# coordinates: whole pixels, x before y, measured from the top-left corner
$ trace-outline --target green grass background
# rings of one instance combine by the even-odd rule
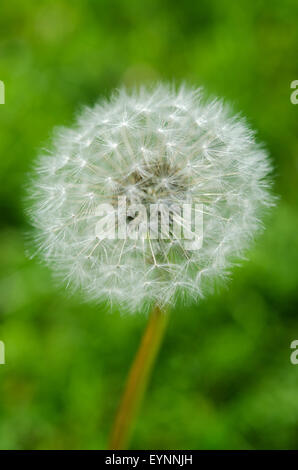
[[[22,1],[10,0],[1,4],[0,29],[0,78],[6,84],[6,104],[0,106],[0,339],[6,344],[6,365],[0,365],[0,449],[104,449],[127,372],[147,322],[142,315],[124,317],[117,311],[111,314],[96,306],[83,304],[55,286],[47,269],[27,259],[24,253],[24,231],[28,228],[22,201],[26,175],[40,147],[46,143],[55,125],[71,125],[75,113],[81,105],[93,103],[123,83],[129,86],[154,80],[186,80],[230,101],[236,110],[244,113],[271,153],[275,168],[275,192],[280,195],[280,201],[267,222],[267,230],[258,240],[246,263],[233,271],[233,279],[214,296],[187,308],[180,306],[173,310],[169,327],[131,443],[131,449],[292,449],[298,447],[298,367],[290,363],[290,342],[298,337],[298,238],[297,191],[298,107],[290,102],[290,83],[298,78],[297,29],[298,8],[296,0],[249,1],[213,0],[128,0]]]

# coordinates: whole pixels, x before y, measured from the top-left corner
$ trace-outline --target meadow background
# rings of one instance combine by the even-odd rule
[[[92,104],[123,83],[128,86],[158,80],[186,80],[230,101],[236,111],[241,111],[258,131],[259,139],[265,141],[275,166],[275,193],[281,196],[278,205],[267,221],[267,229],[249,254],[249,261],[233,271],[232,281],[214,296],[187,308],[180,306],[173,310],[169,327],[131,443],[131,449],[298,449],[298,367],[290,363],[290,342],[298,337],[298,203],[297,194],[298,106],[290,102],[290,83],[298,77],[298,6],[295,0],[272,1],[190,0],[84,0],[22,1],[10,0],[1,4],[0,27],[0,79],[6,84],[6,104],[0,107],[0,338],[6,344],[6,365],[0,365],[0,449],[104,449],[126,376],[146,323],[142,315],[124,317],[117,311],[110,315],[103,307],[82,304],[79,298],[69,297],[53,283],[50,271],[24,255],[24,233],[28,228],[22,201],[26,176],[39,149],[47,143],[54,126],[71,124],[75,113],[82,104]]]

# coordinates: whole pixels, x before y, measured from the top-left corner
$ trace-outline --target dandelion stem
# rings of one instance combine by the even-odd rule
[[[140,345],[129,373],[126,385],[111,433],[109,445],[109,449],[118,450],[123,450],[127,448],[136,417],[146,390],[152,369],[159,350],[166,327],[169,314],[165,311],[156,306],[152,311],[149,318],[147,326]]]

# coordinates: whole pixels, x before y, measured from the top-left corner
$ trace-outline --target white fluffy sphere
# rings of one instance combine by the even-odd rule
[[[216,100],[206,102],[201,91],[182,86],[178,91],[169,86],[160,85],[152,89],[143,88],[131,93],[123,90],[113,95],[110,101],[100,102],[93,108],[85,108],[72,129],[60,129],[55,134],[51,150],[40,156],[31,182],[30,193],[33,200],[30,210],[38,251],[55,272],[72,287],[83,291],[86,298],[100,301],[104,299],[117,303],[130,312],[145,311],[154,303],[161,306],[174,303],[178,297],[198,299],[210,291],[216,279],[224,277],[233,263],[244,253],[259,226],[263,208],[271,204],[268,179],[271,168],[265,151],[255,142],[254,134],[239,116],[231,117],[227,106]],[[190,203],[200,215],[200,233],[193,233],[201,242],[195,249],[182,238],[176,237],[173,231],[173,214],[167,236],[151,237],[150,224],[136,237],[101,237],[96,230],[100,212],[98,208],[107,203],[112,210],[106,212],[104,221],[110,226],[119,224],[117,208],[118,197],[125,197],[127,205],[142,204],[148,214],[153,203],[164,208]],[[137,213],[126,214],[127,223],[135,222]],[[176,214],[176,219],[183,229],[183,220]]]

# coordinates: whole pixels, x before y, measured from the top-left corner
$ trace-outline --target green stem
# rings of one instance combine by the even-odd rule
[[[158,353],[167,324],[168,313],[156,306],[151,313],[138,351],[136,355],[128,376],[127,382],[111,433],[109,445],[109,449],[118,450],[123,450],[127,448],[128,444],[135,420],[145,393],[154,363]]]

